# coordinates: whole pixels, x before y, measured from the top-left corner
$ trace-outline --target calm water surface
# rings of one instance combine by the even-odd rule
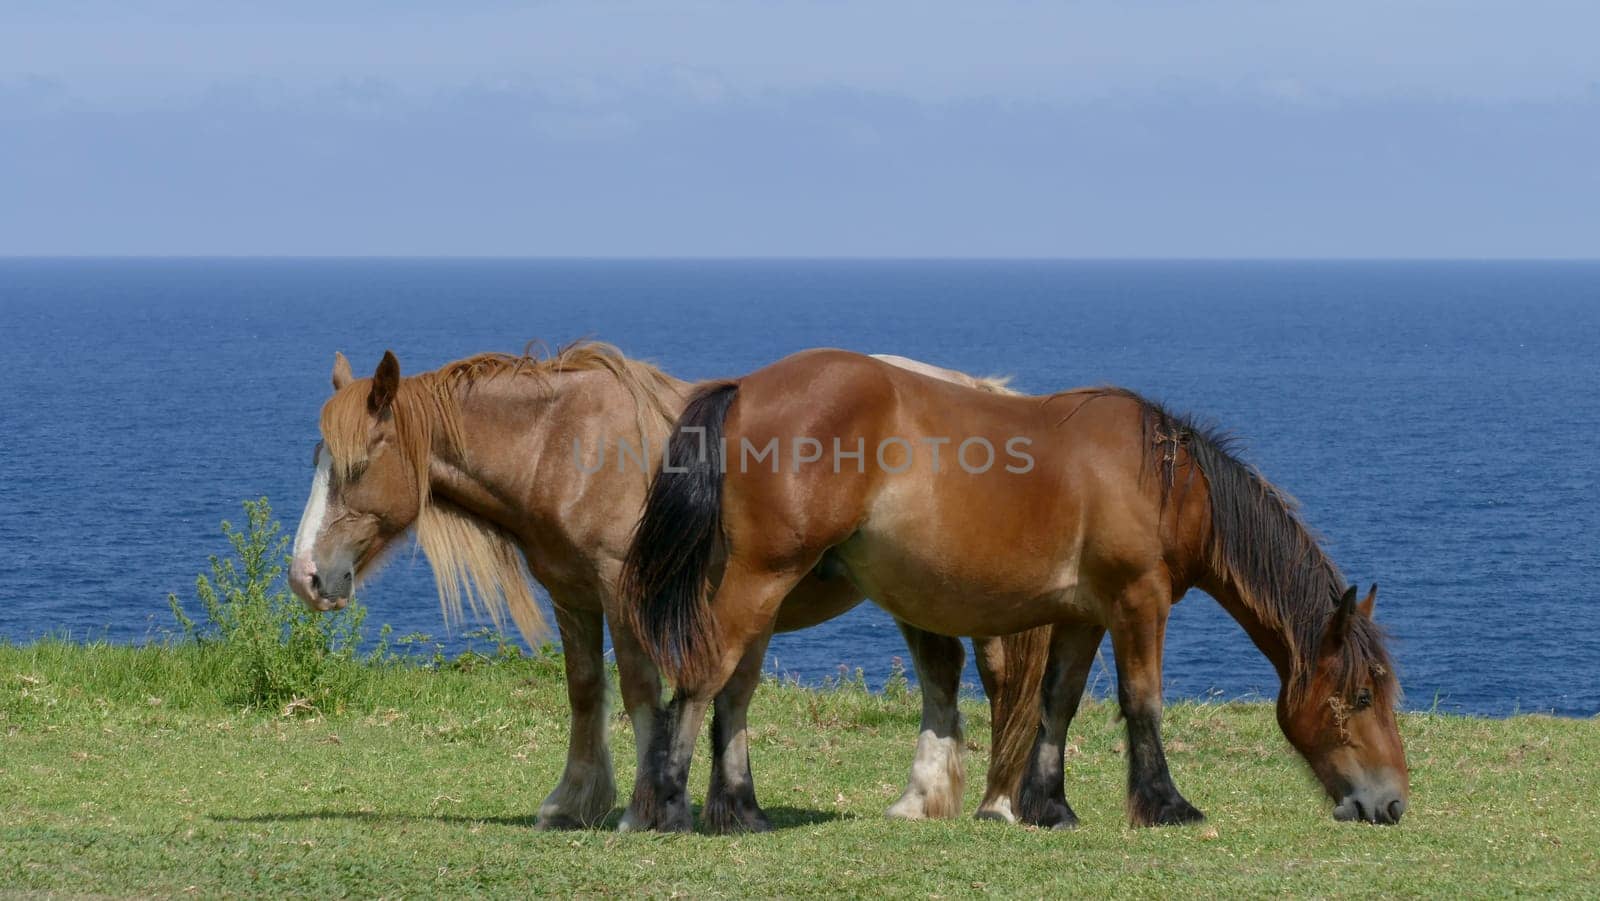
[[[520,350],[529,339],[604,338],[688,378],[739,374],[797,349],[823,345],[896,353],[978,373],[1010,373],[1030,392],[1117,382],[1220,422],[1245,438],[1248,458],[1297,497],[1352,581],[1381,583],[1378,617],[1392,631],[1410,706],[1492,714],[1540,710],[1580,716],[1600,711],[1600,264],[317,261],[0,261],[0,583],[0,636],[19,641],[50,633],[141,642],[169,627],[166,592],[187,594],[208,553],[221,551],[218,520],[238,517],[240,499],[268,494],[291,532],[310,482],[310,453],[335,349],[366,370],[390,347],[413,373],[480,350]],[[1207,597],[1195,592],[1173,613],[1165,674],[1173,697],[1274,695],[1277,680],[1237,626]],[[876,682],[904,647],[890,618],[867,606],[830,624],[774,640],[768,665],[811,682],[858,665]],[[404,631],[443,632],[426,563],[420,557],[395,563],[363,592],[374,619]]]

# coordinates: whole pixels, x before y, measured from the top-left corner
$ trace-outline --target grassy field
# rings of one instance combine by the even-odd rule
[[[1072,732],[1067,793],[1085,824],[1069,834],[970,820],[912,823],[886,821],[881,813],[899,794],[911,754],[919,704],[913,692],[872,695],[849,686],[821,692],[774,684],[762,688],[753,712],[757,788],[779,831],[743,837],[543,833],[530,828],[536,806],[558,777],[566,736],[558,659],[485,660],[441,668],[361,666],[340,709],[242,711],[226,702],[192,646],[138,650],[48,643],[0,650],[0,890],[81,894],[379,895],[601,893],[711,896],[839,894],[929,896],[1102,894],[1427,894],[1590,893],[1600,869],[1600,722],[1527,717],[1499,721],[1416,714],[1403,719],[1415,784],[1411,814],[1395,829],[1336,823],[1262,704],[1178,705],[1168,712],[1168,747],[1178,784],[1211,819],[1196,827],[1137,831],[1124,825],[1120,726],[1108,704],[1087,704]],[[986,762],[987,711],[977,702],[967,708],[971,810]],[[631,732],[620,715],[611,729],[623,798],[633,778]],[[703,792],[704,760],[693,774]]]

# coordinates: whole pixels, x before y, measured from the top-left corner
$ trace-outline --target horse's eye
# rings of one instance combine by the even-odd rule
[[[1363,687],[1358,693],[1355,702],[1355,706],[1357,710],[1365,709],[1371,706],[1373,700],[1371,690]]]

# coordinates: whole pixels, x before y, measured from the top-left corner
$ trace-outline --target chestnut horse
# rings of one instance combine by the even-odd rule
[[[528,569],[551,596],[563,646],[572,722],[566,766],[559,783],[539,809],[540,826],[573,827],[595,824],[610,811],[615,795],[605,717],[604,619],[617,623],[613,587],[646,490],[651,446],[659,449],[692,386],[601,343],[579,343],[546,359],[485,354],[402,379],[396,357],[387,353],[371,379],[355,379],[342,355],[335,357],[334,395],[323,407],[312,491],[297,532],[290,581],[295,592],[317,610],[340,608],[385,549],[412,527],[432,566],[447,618],[460,614],[464,601],[496,618],[507,609],[529,642],[539,640],[543,624],[528,582]],[[962,804],[964,774],[957,697],[964,653],[959,640],[902,627],[923,689],[923,725],[908,788],[888,813],[903,818],[954,816]],[[1031,740],[1035,683],[1047,653],[1047,632],[977,642],[978,662],[993,707],[994,751],[982,815],[1008,818]],[[716,831],[768,829],[754,796],[745,735],[746,709],[759,680],[765,645],[753,647],[717,701],[707,819]],[[641,761],[650,744],[662,695],[658,671],[628,631],[612,627],[623,701],[635,728]],[[847,580],[820,574],[798,580],[776,619],[780,632],[820,623],[857,605],[863,597]],[[623,827],[654,820],[651,782],[638,781]],[[1004,391],[1003,384],[909,361],[899,362],[985,390]]]
[[[657,474],[623,573],[623,600],[637,634],[677,688],[651,757],[661,814],[654,826],[675,831],[690,824],[683,787],[702,712],[750,646],[762,646],[782,598],[814,568],[838,571],[901,621],[951,635],[1000,634],[1046,626],[1053,629],[1037,730],[1018,800],[1017,817],[1039,826],[1066,827],[1078,821],[1063,793],[1063,743],[1102,635],[1111,634],[1128,747],[1128,811],[1135,825],[1178,824],[1203,819],[1173,784],[1160,740],[1163,641],[1170,607],[1194,585],[1208,592],[1239,622],[1281,676],[1278,723],[1334,801],[1334,818],[1396,823],[1408,804],[1408,771],[1396,722],[1397,680],[1372,612],[1377,587],[1360,603],[1285,494],[1236,457],[1218,434],[1123,389],[1076,390],[1040,398],[985,394],[842,351],[816,350],[794,355],[738,380],[704,386],[690,401],[668,446],[676,466]],[[718,547],[727,548],[713,598],[706,592]],[[752,462],[748,453],[774,445],[786,458]]]

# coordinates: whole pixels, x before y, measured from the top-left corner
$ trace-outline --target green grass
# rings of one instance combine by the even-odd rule
[[[1412,713],[1402,723],[1413,772],[1413,809],[1396,829],[1338,823],[1278,733],[1269,707],[1249,704],[1177,705],[1167,717],[1168,749],[1178,785],[1211,819],[1196,828],[1132,829],[1124,825],[1121,727],[1107,704],[1087,704],[1072,731],[1067,790],[1085,825],[1067,834],[975,821],[889,822],[881,814],[901,790],[912,750],[918,706],[915,694],[870,695],[847,686],[827,693],[774,684],[763,687],[752,712],[758,790],[779,831],[743,837],[544,833],[531,829],[532,815],[560,773],[567,730],[558,658],[478,659],[476,665],[435,669],[353,663],[338,709],[296,712],[231,707],[226,686],[207,683],[203,650],[191,644],[142,649],[46,643],[0,649],[0,890],[75,894],[418,895],[454,894],[927,895],[1418,894],[1589,893],[1600,870],[1600,723],[1536,717],[1489,720]],[[969,705],[969,812],[977,800],[986,761],[987,711]],[[632,732],[618,715],[611,730],[622,799],[632,782]],[[698,797],[708,770],[701,759],[692,774]]]

